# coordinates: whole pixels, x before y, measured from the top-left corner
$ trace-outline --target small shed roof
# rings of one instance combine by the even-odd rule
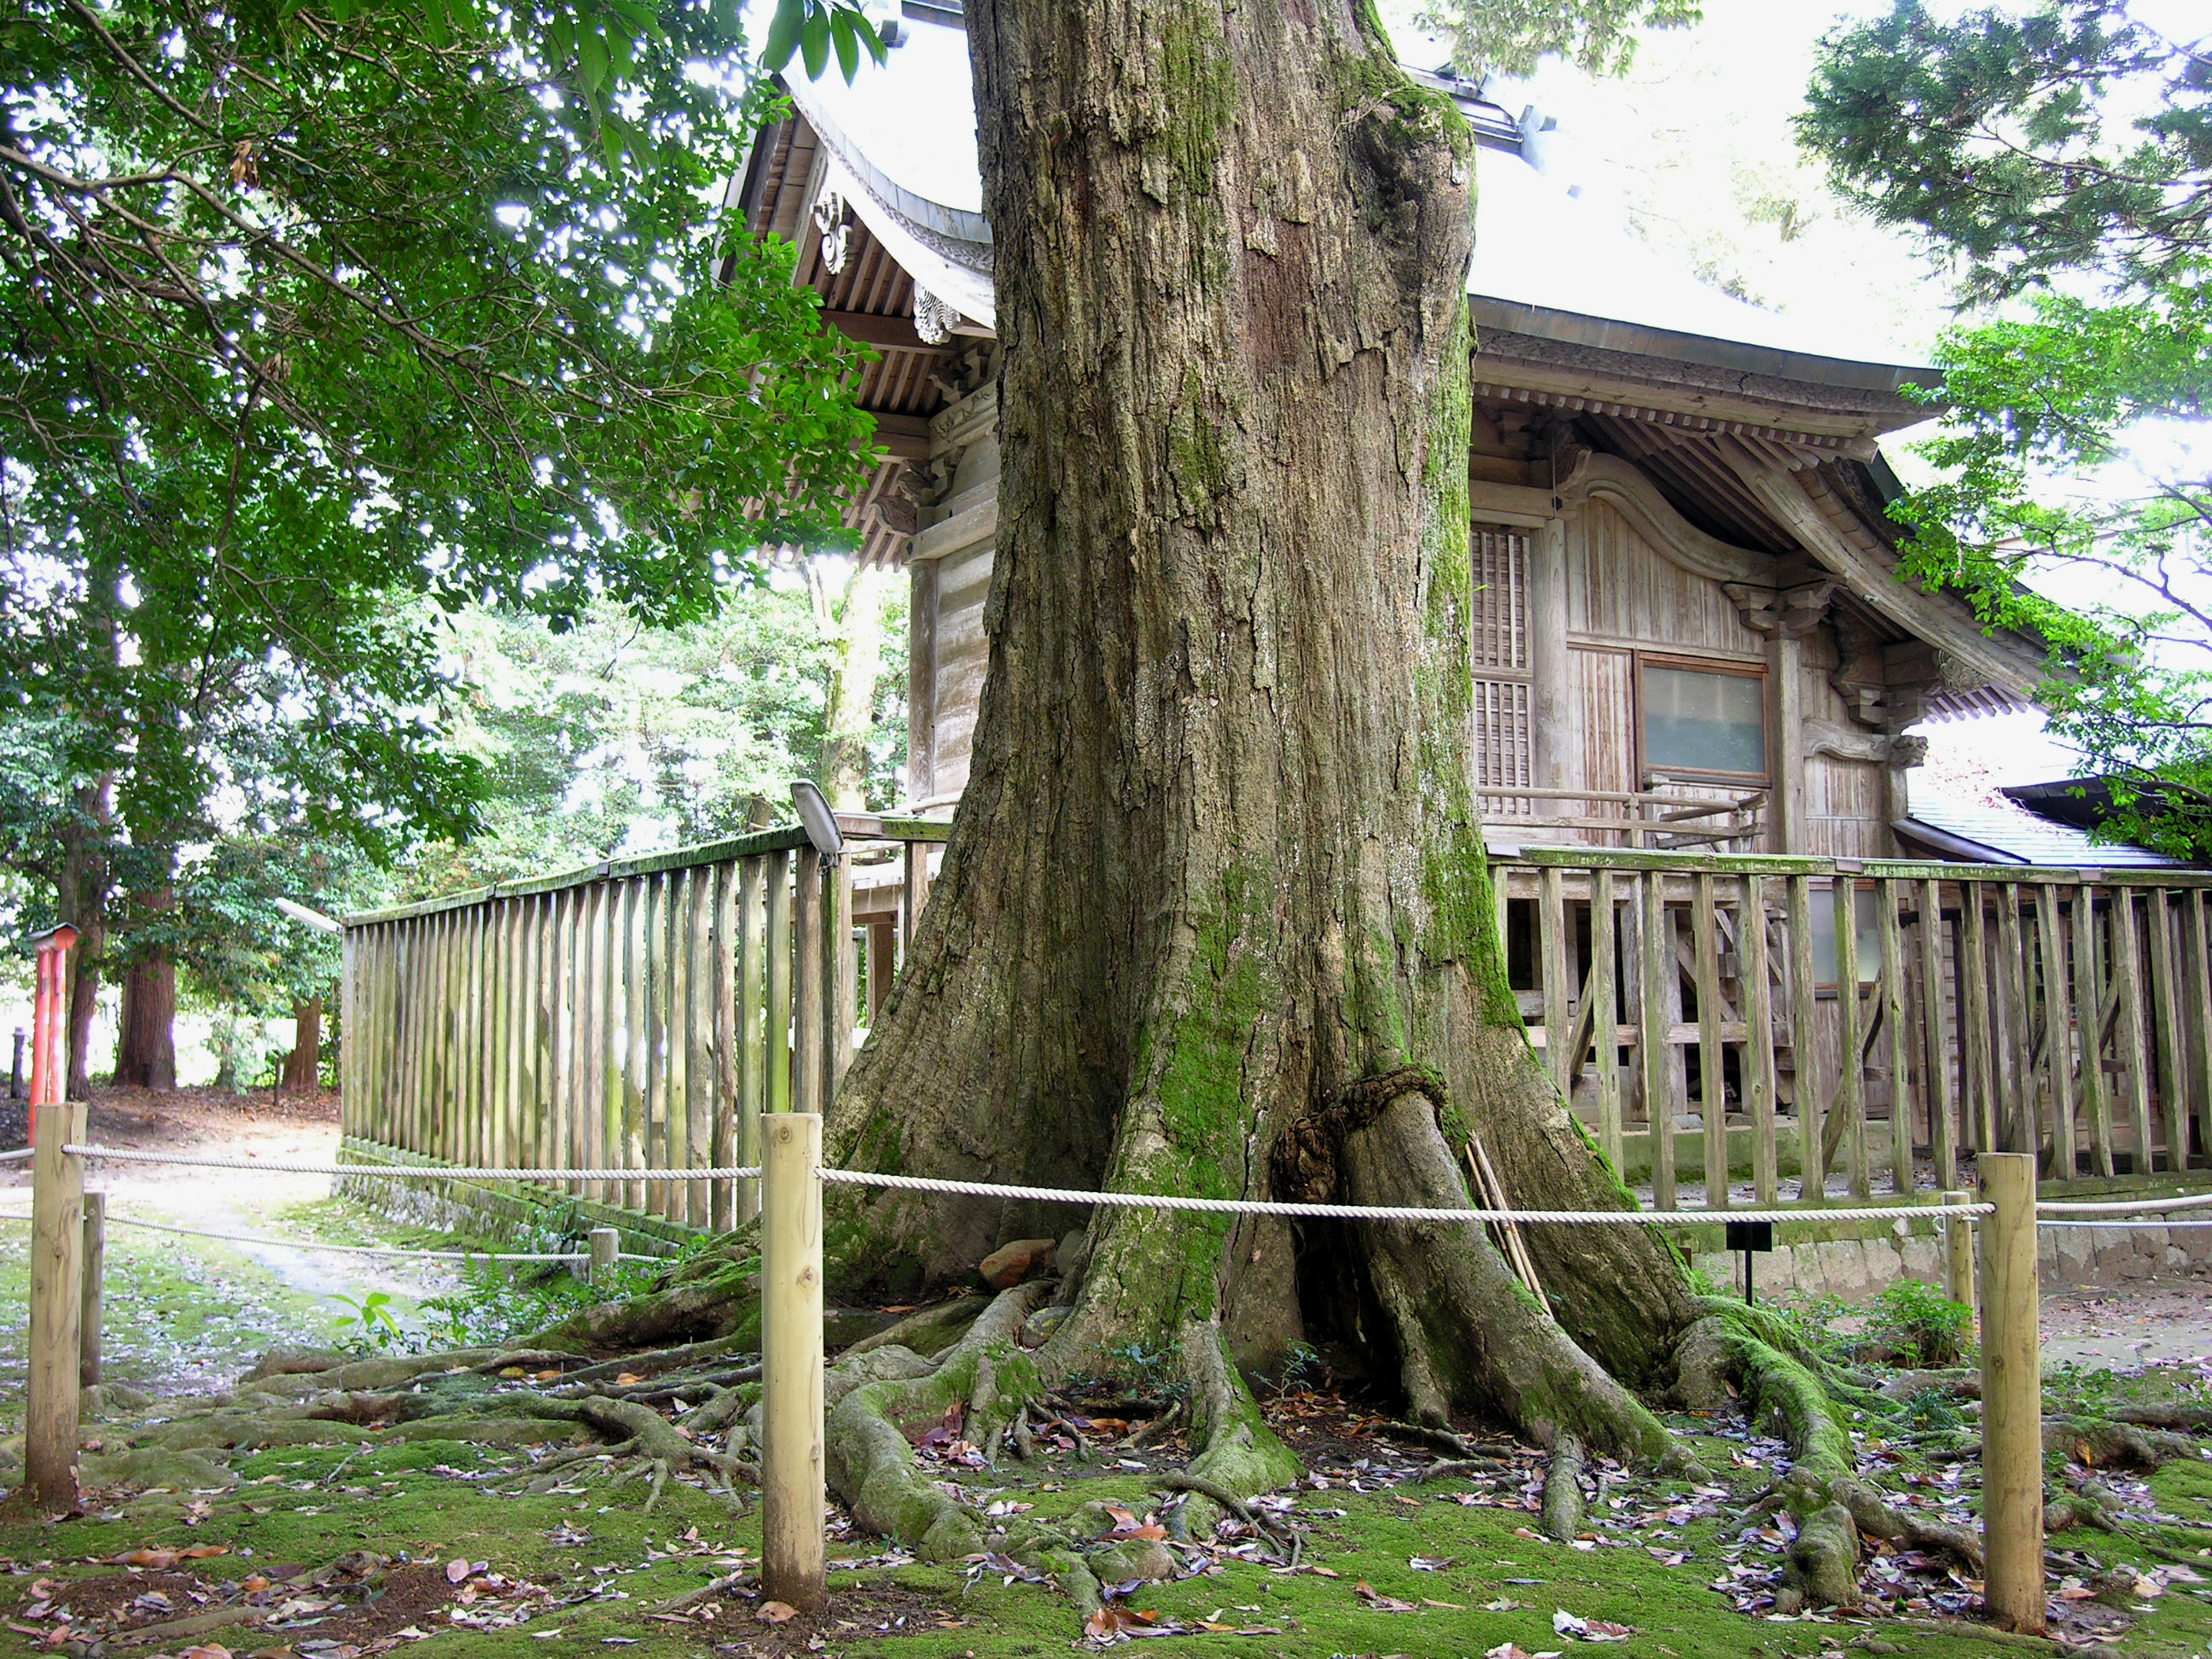
[[[2071,868],[2180,867],[2181,861],[2146,848],[2126,844],[2096,842],[2081,828],[2043,817],[1999,796],[1978,799],[1916,782],[1911,788],[1911,816],[1893,826],[1899,834],[1947,857],[1973,861]]]

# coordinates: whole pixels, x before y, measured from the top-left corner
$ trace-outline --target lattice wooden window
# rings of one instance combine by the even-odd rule
[[[1528,788],[1532,781],[1528,703],[1529,688],[1526,682],[1479,678],[1474,680],[1474,773],[1476,787],[1483,790]],[[1525,799],[1514,803],[1484,802],[1486,816],[1505,811],[1525,813],[1532,809]]]
[[[1477,526],[1471,534],[1474,584],[1470,648],[1474,679],[1474,774],[1478,789],[1526,789],[1533,782],[1529,714],[1528,595],[1528,542],[1524,532]],[[1530,812],[1533,805],[1525,798],[1513,801],[1488,800],[1480,804],[1486,816]]]
[[[1473,603],[1471,660],[1476,672],[1517,677],[1528,673],[1528,544],[1526,534],[1512,530],[1475,528],[1472,537],[1473,573],[1475,587]]]

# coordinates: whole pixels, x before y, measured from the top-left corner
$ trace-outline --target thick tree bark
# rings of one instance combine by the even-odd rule
[[[283,1091],[295,1094],[312,1094],[319,1088],[323,1000],[317,996],[295,1001],[295,1046],[284,1058],[281,1084]]]
[[[1517,1201],[1582,1209],[1627,1205],[1531,1055],[1505,976],[1470,775],[1468,268],[1473,140],[1453,106],[1406,83],[1365,5],[1182,0],[1137,9],[972,0],[967,10],[1006,368],[990,659],[969,781],[924,926],[877,1032],[836,1094],[828,1151],[856,1165],[970,1179],[1191,1194],[1466,1206],[1458,1150],[1479,1129]],[[1227,1361],[1264,1368],[1307,1332],[1364,1348],[1425,1416],[1466,1406],[1608,1450],[1655,1453],[1664,1436],[1613,1378],[1646,1382],[1692,1313],[1678,1257],[1646,1229],[1536,1229],[1532,1241],[1558,1319],[1522,1296],[1479,1228],[1226,1226],[1224,1218],[1105,1209],[1088,1215],[1087,1271],[1062,1291],[1073,1311],[1039,1358],[1043,1372],[1099,1370],[1133,1347],[1182,1356],[1202,1468],[1234,1486],[1284,1465]],[[1085,1224],[1084,1212],[894,1195],[847,1204],[840,1221],[848,1261],[885,1275],[963,1276],[997,1243]]]
[[[167,1091],[177,1087],[173,1030],[176,1008],[176,967],[166,943],[157,942],[140,947],[124,974],[114,1079],[119,1086]],[[178,904],[173,890],[166,886],[131,896],[129,905],[130,921],[135,933],[158,935],[168,927]]]
[[[112,816],[112,775],[108,773],[72,792],[73,818],[64,834],[57,896],[58,918],[78,928],[79,940],[71,951],[66,1093],[74,1101],[91,1098],[89,1042],[106,945],[108,903],[112,885],[106,848]]]

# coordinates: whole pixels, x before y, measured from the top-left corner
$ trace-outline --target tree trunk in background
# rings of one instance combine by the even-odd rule
[[[178,902],[173,890],[165,885],[152,891],[131,894],[126,910],[135,946],[123,981],[115,1074],[118,1085],[169,1092],[177,1086],[173,1030],[176,1008],[175,963],[165,937],[173,921]]]
[[[1061,0],[968,0],[1006,372],[989,662],[969,783],[924,925],[878,1027],[837,1092],[825,1150],[830,1160],[922,1175],[1066,1187],[1466,1207],[1461,1148],[1480,1131],[1516,1203],[1577,1209],[1629,1207],[1532,1055],[1506,979],[1470,772],[1468,269],[1473,138],[1454,107],[1403,80],[1369,8],[1355,0],[1171,0],[1143,8],[1072,7]],[[1651,1229],[1535,1229],[1531,1243],[1561,1322],[1522,1292],[1480,1228],[1292,1225],[1119,1209],[1091,1212],[1071,1316],[1038,1357],[1046,1375],[1099,1369],[1131,1346],[1181,1357],[1200,1468],[1243,1492],[1285,1462],[1225,1359],[1267,1368],[1303,1336],[1370,1355],[1419,1416],[1484,1408],[1547,1440],[1565,1428],[1607,1449],[1656,1455],[1665,1432],[1608,1375],[1649,1380],[1693,1311],[1680,1261]],[[1084,1211],[836,1189],[854,1271],[955,1279],[1001,1242],[1083,1225]]]
[[[295,1024],[295,1045],[284,1060],[281,1084],[283,1091],[294,1094],[312,1094],[319,1088],[319,1076],[323,1005],[321,997],[318,996],[295,1001],[293,1012]]]
[[[177,1087],[173,1029],[176,1005],[175,968],[166,950],[158,950],[136,959],[125,972],[123,983],[115,1076],[117,1085],[168,1092]]]
[[[58,919],[77,927],[80,939],[71,952],[66,1092],[68,1099],[90,1099],[89,1044],[106,943],[106,913],[111,888],[106,846],[112,813],[112,775],[106,775],[72,793],[73,821],[65,833],[56,898]]]
[[[876,688],[882,667],[884,603],[890,574],[875,567],[853,563],[841,594],[833,604],[817,562],[809,567],[810,587],[829,645],[830,670],[819,783],[832,805],[839,811],[864,811]]]

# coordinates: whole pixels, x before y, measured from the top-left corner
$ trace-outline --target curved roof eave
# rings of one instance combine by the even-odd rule
[[[1697,362],[1782,380],[1888,393],[1901,393],[1907,386],[1933,390],[1942,386],[1941,374],[1931,368],[1826,356],[1553,309],[1482,294],[1469,282],[1470,319],[1478,329],[1484,326],[1597,349]]]

